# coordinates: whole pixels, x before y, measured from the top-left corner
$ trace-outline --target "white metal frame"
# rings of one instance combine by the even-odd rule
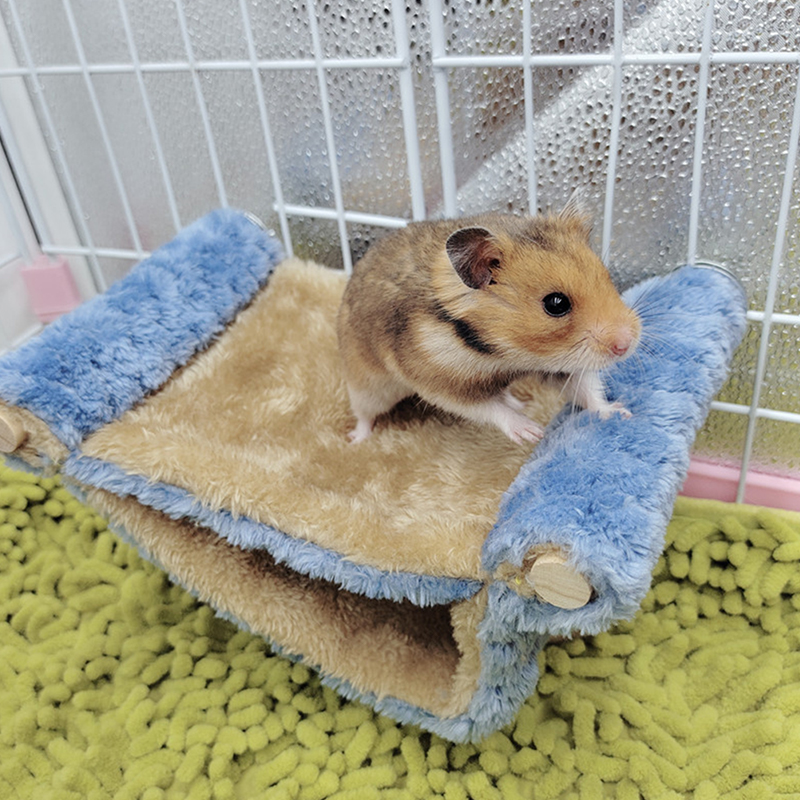
[[[31,228],[25,224],[27,221],[8,162],[0,151],[0,293],[12,293],[22,290],[20,270],[23,263],[30,261],[35,247],[35,237]],[[5,348],[12,348],[42,329],[25,303],[20,304],[17,298],[0,294],[0,351]]]
[[[246,0],[238,0],[246,40],[247,60],[200,60],[194,56],[182,0],[175,0],[186,59],[168,63],[143,63],[136,50],[125,0],[117,0],[131,57],[128,63],[87,63],[71,0],[62,0],[78,59],[75,64],[41,65],[34,62],[21,24],[17,0],[8,0],[15,35],[21,46],[21,65],[0,67],[0,80],[25,77],[34,88],[33,97],[53,145],[69,205],[74,208],[81,244],[50,237],[47,215],[35,201],[35,190],[29,207],[45,253],[86,256],[98,291],[107,288],[97,259],[109,256],[137,261],[147,254],[140,240],[120,169],[93,84],[94,76],[121,73],[136,75],[175,231],[186,221],[180,219],[165,155],[143,77],[154,72],[186,73],[191,76],[221,206],[228,205],[228,197],[199,76],[204,71],[242,71],[252,75],[281,234],[289,254],[293,249],[288,220],[294,216],[335,221],[346,271],[353,267],[346,226],[351,222],[396,229],[408,220],[379,214],[352,212],[344,206],[341,177],[335,158],[329,162],[334,208],[311,207],[293,204],[284,197],[269,117],[259,74],[263,70],[304,70],[316,72],[329,154],[336,152],[326,74],[330,70],[393,69],[398,74],[413,220],[427,216],[419,153],[409,42],[406,33],[404,0],[390,0],[396,47],[393,56],[334,59],[323,57],[314,2],[306,3],[313,46],[313,58],[274,60],[258,59]],[[429,0],[429,22],[443,192],[443,214],[457,213],[456,184],[448,73],[461,68],[518,67],[524,75],[524,103],[532,106],[532,69],[545,66],[578,67],[605,65],[613,69],[613,105],[601,245],[604,256],[609,252],[613,225],[614,177],[619,140],[623,67],[630,65],[697,65],[699,89],[692,172],[687,264],[697,259],[706,99],[710,68],[716,64],[776,64],[800,66],[800,52],[719,52],[713,50],[714,0],[707,2],[700,50],[674,53],[625,52],[622,0],[614,0],[614,47],[607,53],[573,54],[531,53],[531,0],[523,2],[523,52],[510,55],[468,55],[447,53],[442,0]],[[82,218],[81,202],[59,145],[58,136],[42,89],[41,78],[48,75],[76,75],[84,78],[134,248],[98,248]],[[800,424],[800,415],[760,407],[761,388],[767,363],[769,335],[775,324],[800,326],[800,316],[775,314],[775,303],[800,140],[800,86],[798,82],[766,300],[763,310],[750,311],[747,319],[761,327],[752,403],[748,406],[715,402],[713,409],[748,417],[737,498],[742,500],[759,418]],[[534,212],[538,206],[535,141],[531,115],[526,115],[526,147],[529,209]],[[5,128],[0,101],[0,129]]]

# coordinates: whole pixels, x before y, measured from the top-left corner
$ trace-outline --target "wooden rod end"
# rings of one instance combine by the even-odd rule
[[[0,410],[0,452],[11,453],[18,449],[24,442],[27,437],[27,433],[21,423],[15,418],[6,412]]]
[[[585,606],[591,600],[593,589],[586,577],[576,571],[566,563],[566,557],[560,551],[554,550],[539,554],[528,569],[525,579],[539,599],[557,607],[567,609],[575,609]]]

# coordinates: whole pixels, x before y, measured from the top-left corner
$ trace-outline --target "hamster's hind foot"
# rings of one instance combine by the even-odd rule
[[[369,375],[365,382],[365,388],[359,388],[348,382],[347,387],[350,400],[351,410],[356,419],[356,426],[348,433],[347,437],[352,444],[363,441],[370,436],[375,419],[381,414],[388,411],[401,400],[411,393],[405,385],[388,375]]]
[[[371,420],[359,418],[356,425],[347,435],[347,439],[351,444],[355,444],[364,441],[371,435],[373,424]]]

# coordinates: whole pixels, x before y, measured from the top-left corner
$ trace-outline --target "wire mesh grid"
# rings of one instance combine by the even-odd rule
[[[289,251],[347,271],[375,237],[412,219],[471,213],[491,208],[527,212],[559,206],[579,186],[595,218],[595,243],[620,285],[702,259],[722,263],[737,274],[750,294],[750,332],[695,448],[698,455],[740,467],[739,500],[752,469],[800,476],[800,278],[797,156],[800,139],[800,13],[792,1],[649,0],[397,0],[277,2],[191,0],[97,3],[90,0],[0,1],[0,14],[11,49],[0,67],[0,135],[42,252],[84,258],[96,290],[101,291],[186,223],[213,207],[233,205],[254,212],[276,229]],[[3,87],[23,85],[43,135],[77,234],[70,241],[55,232],[49,197],[37,183],[25,140]]]

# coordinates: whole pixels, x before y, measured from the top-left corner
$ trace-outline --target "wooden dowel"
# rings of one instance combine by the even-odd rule
[[[21,423],[5,411],[0,410],[0,452],[11,453],[18,449],[24,442],[27,437],[27,433]]]
[[[556,549],[543,552],[535,556],[526,573],[524,578],[539,599],[557,607],[568,609],[576,609],[584,606],[591,600],[593,589],[587,578],[568,565],[565,555]]]

